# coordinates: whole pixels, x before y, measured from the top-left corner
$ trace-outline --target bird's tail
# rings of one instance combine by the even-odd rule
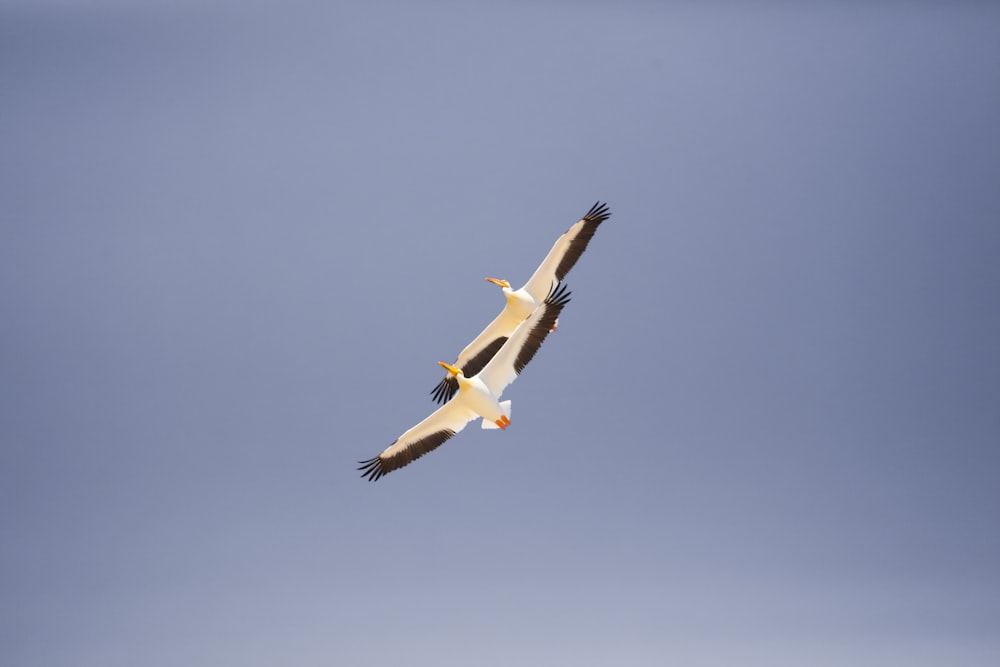
[[[503,415],[509,418],[511,414],[511,400],[500,402],[500,405]],[[501,427],[486,418],[482,418],[482,428],[487,430],[498,429]]]

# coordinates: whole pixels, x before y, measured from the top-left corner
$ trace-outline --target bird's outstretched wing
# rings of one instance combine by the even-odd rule
[[[606,203],[596,202],[586,215],[569,228],[564,234],[559,237],[545,258],[523,288],[539,303],[556,284],[562,281],[582,255],[600,224],[612,216]]]
[[[362,471],[362,477],[375,481],[392,471],[407,465],[423,455],[435,449],[459,432],[472,420],[479,416],[460,402],[452,401],[439,408],[425,419],[405,432],[378,456],[360,463],[358,470]]]

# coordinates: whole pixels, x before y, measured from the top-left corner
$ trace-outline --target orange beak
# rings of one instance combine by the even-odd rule
[[[444,362],[439,361],[438,364],[445,369],[454,376],[456,376],[460,373],[462,373],[461,369],[455,367],[451,365]]]

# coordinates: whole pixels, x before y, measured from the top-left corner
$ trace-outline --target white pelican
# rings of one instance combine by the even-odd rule
[[[510,424],[511,402],[499,400],[504,389],[509,386],[534,356],[551,330],[562,309],[569,301],[570,294],[564,285],[553,289],[538,308],[520,324],[488,363],[474,376],[467,378],[461,369],[444,362],[438,362],[458,384],[458,396],[438,409],[418,424],[405,432],[377,457],[361,462],[362,476],[374,481],[394,470],[403,467],[439,446],[462,430],[470,421],[482,416],[482,427],[486,429],[497,428],[504,429]]]
[[[519,324],[525,320],[545,298],[554,285],[561,282],[583,253],[600,224],[611,216],[606,204],[598,202],[584,216],[559,237],[545,258],[525,285],[514,291],[507,279],[485,278],[501,288],[507,302],[500,314],[463,350],[452,365],[463,370],[467,378],[477,374],[496,353]],[[455,374],[448,373],[431,392],[435,402],[443,403],[452,397],[459,387]]]

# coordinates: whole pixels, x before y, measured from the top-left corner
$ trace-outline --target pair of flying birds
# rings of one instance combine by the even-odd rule
[[[461,353],[453,364],[437,362],[448,372],[432,392],[435,401],[444,404],[420,423],[405,432],[377,457],[361,462],[362,476],[372,481],[408,464],[444,443],[477,417],[482,417],[483,429],[506,428],[510,423],[511,401],[500,401],[501,395],[534,356],[549,333],[555,330],[559,314],[570,299],[568,290],[561,282],[583,253],[600,224],[611,216],[607,205],[598,202],[560,237],[523,288],[514,291],[507,280],[485,278],[502,288],[506,303],[502,311]]]

